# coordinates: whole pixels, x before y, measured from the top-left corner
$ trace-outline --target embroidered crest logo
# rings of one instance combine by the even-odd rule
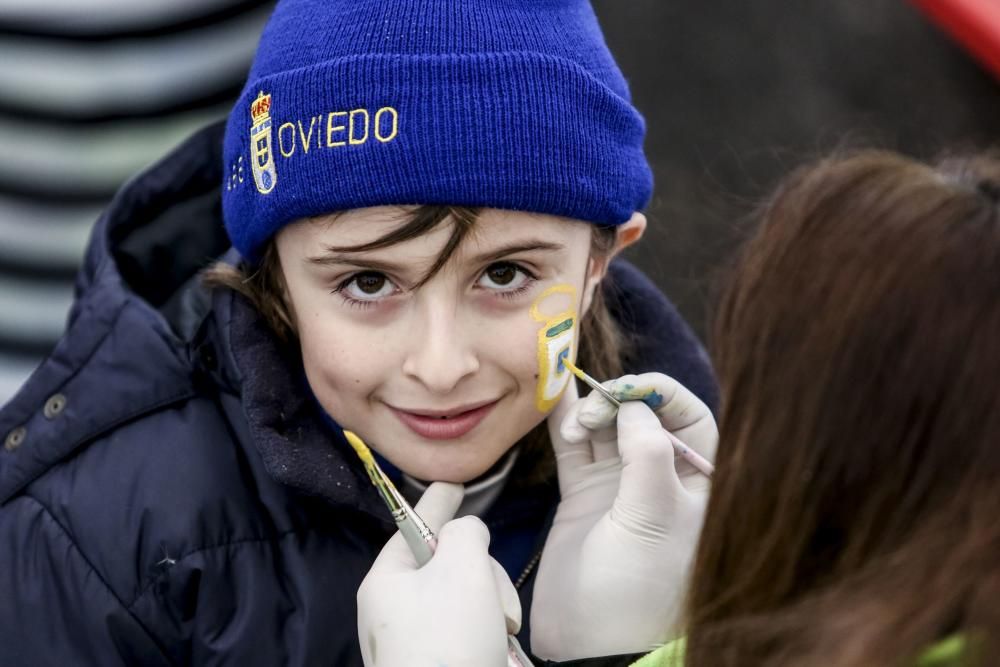
[[[252,120],[250,133],[251,139],[251,165],[256,187],[261,194],[267,194],[272,191],[276,183],[277,178],[272,148],[272,136],[271,132],[272,124],[269,112],[271,105],[271,95],[260,91],[258,97],[251,103],[251,114]]]

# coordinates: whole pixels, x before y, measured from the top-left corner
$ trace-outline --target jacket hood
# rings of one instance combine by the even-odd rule
[[[8,445],[0,453],[0,504],[81,445],[121,423],[195,394],[192,339],[208,308],[204,293],[181,289],[212,256],[224,252],[228,245],[221,223],[205,225],[206,220],[218,221],[220,169],[218,158],[222,124],[201,130],[170,155],[124,184],[95,225],[75,285],[74,302],[67,319],[67,329],[54,349],[0,412],[0,435]],[[182,303],[185,297],[203,304]]]
[[[79,447],[123,423],[198,394],[207,381],[240,393],[252,436],[269,472],[282,482],[314,494],[325,495],[314,470],[329,464],[330,446],[301,447],[301,427],[316,428],[315,409],[294,387],[298,371],[275,348],[261,320],[243,299],[226,290],[209,291],[200,284],[198,272],[223,255],[234,257],[222,223],[220,204],[222,122],[199,131],[174,152],[124,185],[96,224],[77,281],[66,332],[53,351],[0,413],[0,435],[8,444],[0,453],[0,504]],[[606,292],[609,308],[626,332],[634,332],[625,364],[629,373],[657,370],[675,375],[714,408],[715,388],[704,351],[671,303],[637,269],[618,260],[612,264],[610,287]]]

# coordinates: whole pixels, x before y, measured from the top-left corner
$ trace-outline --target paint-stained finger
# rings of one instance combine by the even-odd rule
[[[663,392],[669,390],[673,396],[673,386],[678,384],[671,377],[657,373],[647,373],[640,375],[627,375],[604,382],[601,385],[621,402],[638,401],[646,404],[654,411],[664,404]],[[615,424],[618,407],[599,392],[593,391],[586,397],[586,401],[579,414],[579,423],[590,430],[598,430]]]
[[[713,415],[705,403],[678,381],[666,375],[658,373],[647,373],[633,377],[631,383],[616,388],[617,394],[627,399],[637,397],[654,410],[662,426],[688,447],[710,463],[714,461],[718,440],[718,429]],[[692,491],[708,489],[709,479],[696,467],[683,458],[678,458],[675,463],[678,474],[687,489]]]
[[[624,400],[634,400],[633,396],[644,402],[654,410],[663,426],[673,432],[680,430],[711,416],[711,412],[705,403],[679,381],[663,373],[646,373],[634,377],[633,386],[623,385],[617,388],[617,396],[621,396]]]
[[[656,372],[639,376],[637,386],[651,386],[659,396],[654,402],[659,401],[659,407],[648,403],[655,411],[663,427],[677,436],[709,461],[714,460],[718,434],[715,418],[706,404],[685,386],[673,378]]]
[[[706,404],[674,378],[660,373],[646,373],[638,375],[626,375],[603,385],[623,402],[643,402],[654,411],[662,426],[709,462],[714,461],[718,440],[718,430],[714,417]],[[607,419],[607,406],[596,402],[582,410],[580,422],[593,428],[601,427]],[[707,480],[697,469],[685,460],[677,460],[678,473],[689,489],[705,485]]]
[[[691,425],[712,414],[702,401],[674,378],[661,373],[650,372],[638,375],[627,375],[601,383],[604,387],[621,402],[638,401],[644,403],[657,413],[663,426],[669,430],[676,431]],[[581,413],[580,420],[582,424],[591,429],[602,428],[613,422],[616,411],[612,403],[608,401],[598,392],[588,395],[588,404]]]

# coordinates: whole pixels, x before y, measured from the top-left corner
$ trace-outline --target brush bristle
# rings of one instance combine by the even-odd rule
[[[364,464],[369,465],[374,465],[374,459],[370,450],[364,442],[354,433],[344,429],[344,435],[348,442],[354,449]]]
[[[567,359],[563,359],[562,362],[572,373],[582,381],[586,382],[590,378],[586,374]]]

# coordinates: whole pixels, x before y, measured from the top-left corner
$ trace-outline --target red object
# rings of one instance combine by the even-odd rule
[[[996,77],[1000,78],[1000,0],[910,0],[956,39],[991,71]]]

